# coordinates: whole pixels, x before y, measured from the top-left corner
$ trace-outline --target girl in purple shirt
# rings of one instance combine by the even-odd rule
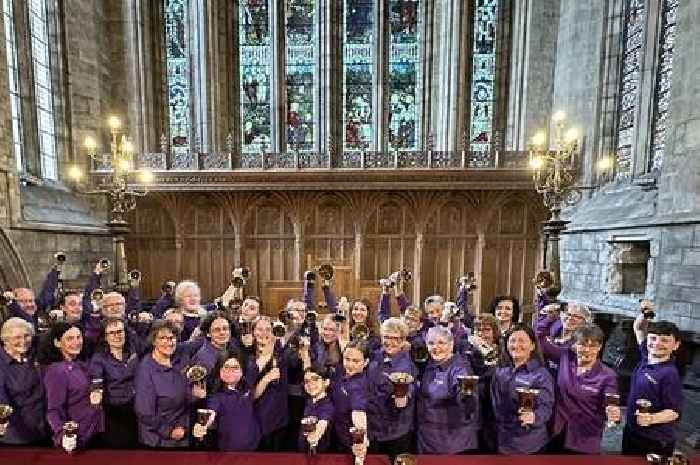
[[[261,429],[254,408],[254,394],[243,375],[245,364],[245,358],[238,352],[223,352],[220,356],[212,373],[213,383],[213,394],[207,399],[207,408],[214,412],[207,425],[196,423],[193,429],[193,435],[200,440],[205,436],[208,427],[216,429],[217,449],[223,451],[253,451],[257,449],[261,436]]]

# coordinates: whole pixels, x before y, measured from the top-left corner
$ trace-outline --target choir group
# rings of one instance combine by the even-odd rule
[[[485,453],[518,454],[549,453],[600,453],[603,430],[621,423],[621,400],[615,372],[599,360],[604,337],[586,306],[552,300],[546,280],[537,284],[537,311],[531,325],[522,323],[518,300],[511,296],[495,297],[488,313],[472,314],[466,305],[475,283],[469,275],[459,280],[456,301],[447,303],[442,296],[427,297],[422,307],[410,303],[402,289],[409,272],[398,272],[380,281],[381,293],[377,307],[366,300],[336,299],[332,286],[332,268],[305,273],[303,297],[291,300],[275,318],[262,315],[260,298],[244,295],[247,270],[238,268],[230,288],[213,304],[201,305],[199,286],[193,281],[165,284],[156,305],[146,309],[139,300],[139,273],[132,274],[128,293],[101,293],[101,280],[110,263],[100,260],[82,292],[60,289],[60,262],[51,269],[38,296],[23,287],[5,295],[6,315],[0,334],[0,445],[55,445],[69,451],[82,448],[182,448],[229,451],[260,451],[351,452],[361,462],[368,452],[395,456],[405,453],[436,454]],[[672,323],[654,320],[650,302],[645,302],[633,326],[642,358],[631,377],[623,436],[623,453],[672,455],[682,402],[682,385],[673,357],[680,344],[679,329]],[[326,304],[315,302],[314,289],[320,284]],[[390,317],[391,299],[396,299],[401,317]]]

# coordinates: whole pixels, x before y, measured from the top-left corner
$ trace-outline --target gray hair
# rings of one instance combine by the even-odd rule
[[[439,325],[430,328],[427,333],[425,339],[426,343],[430,343],[439,337],[446,339],[449,343],[453,343],[454,339],[452,333],[448,328],[441,325]]]
[[[193,289],[197,291],[201,295],[201,290],[199,286],[195,281],[189,280],[184,280],[177,284],[174,292],[174,296],[176,305],[180,306],[181,304],[182,297],[186,290]]]
[[[402,338],[406,338],[408,334],[408,327],[406,323],[400,318],[393,317],[387,319],[382,323],[381,327],[381,331],[394,332],[399,333]]]
[[[440,306],[441,308],[445,301],[445,300],[442,296],[438,295],[433,295],[428,297],[427,297],[424,302],[424,307],[427,311],[428,306],[435,304]]]
[[[567,309],[567,313],[575,312],[581,314],[586,322],[588,324],[592,323],[592,314],[588,306],[573,301],[568,303]]]
[[[18,317],[12,317],[5,321],[0,331],[0,339],[6,344],[9,338],[9,334],[12,330],[19,329],[25,329],[29,335],[33,337],[35,333],[34,328],[30,323],[23,319]]]

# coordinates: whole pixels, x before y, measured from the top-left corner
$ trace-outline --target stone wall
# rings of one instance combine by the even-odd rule
[[[639,297],[655,299],[660,317],[677,323],[683,330],[700,334],[700,140],[700,109],[696,103],[700,84],[700,50],[696,44],[700,28],[700,3],[689,0],[681,0],[678,12],[672,86],[672,103],[663,169],[660,173],[645,173],[626,181],[602,183],[588,197],[567,212],[571,223],[561,242],[563,298],[588,303],[598,310],[633,315],[637,312]],[[611,2],[563,2],[557,56],[557,73],[555,81],[555,108],[561,102],[569,114],[575,114],[577,123],[586,128],[603,127],[599,131],[588,129],[584,140],[585,166],[589,181],[596,179],[591,174],[596,158],[605,155],[605,135],[613,132],[599,97],[610,89],[604,69],[610,56],[602,42],[606,39],[599,33],[574,33],[588,22],[602,21],[606,14],[602,5]],[[647,279],[645,292],[641,294],[616,294],[611,292],[609,268],[613,243],[628,241],[648,241],[650,256],[647,265]],[[654,84],[643,80],[643,86]]]
[[[109,67],[109,59],[104,50],[109,38],[105,33],[103,3],[90,0],[58,2],[64,10],[56,16],[63,22],[50,30],[57,35],[51,39],[62,59],[53,67],[58,147],[59,182],[25,181],[17,171],[12,149],[11,115],[9,111],[0,112],[0,226],[3,230],[2,264],[19,262],[11,268],[17,272],[6,274],[4,264],[0,286],[28,285],[36,289],[40,286],[56,252],[62,250],[68,252],[68,262],[63,274],[68,286],[81,285],[98,257],[111,256],[111,238],[104,226],[104,217],[95,213],[104,210],[105,205],[75,194],[66,175],[68,167],[76,162],[86,168],[86,156],[81,146],[86,135],[96,135],[101,143],[100,132],[104,126],[102,121],[108,111]],[[1,46],[0,54],[0,108],[9,109],[6,49]],[[31,105],[31,96],[22,94],[22,105]],[[31,82],[20,81],[20,89],[32,89]],[[5,44],[5,27],[0,27],[0,43]],[[30,144],[25,157],[36,156]],[[0,26],[4,17],[0,16]]]

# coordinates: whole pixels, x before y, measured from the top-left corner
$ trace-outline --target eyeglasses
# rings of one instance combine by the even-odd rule
[[[395,342],[399,342],[403,340],[403,338],[399,336],[382,335],[382,339],[385,340]]]
[[[319,376],[311,376],[309,377],[304,379],[304,384],[310,384],[319,382],[323,379]]]
[[[238,365],[223,365],[222,368],[223,371],[241,371],[241,367]]]
[[[105,334],[107,336],[120,336],[125,334],[125,330],[123,329],[118,329],[120,330],[106,331]]]
[[[158,336],[157,339],[158,340],[162,342],[166,342],[175,341],[177,340],[177,337],[173,335],[167,336],[163,335],[165,336]]]

